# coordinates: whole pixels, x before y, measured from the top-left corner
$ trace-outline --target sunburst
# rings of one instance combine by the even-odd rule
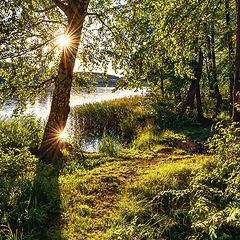
[[[63,131],[59,133],[59,137],[62,141],[66,141],[67,139],[67,131],[64,129]]]
[[[63,34],[59,36],[58,36],[56,40],[57,45],[61,47],[68,47],[71,43],[71,38],[67,35]]]

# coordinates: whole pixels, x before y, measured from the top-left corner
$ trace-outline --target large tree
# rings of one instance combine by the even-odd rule
[[[67,21],[68,23],[65,30],[65,36],[69,37],[70,42],[68,47],[64,48],[62,53],[60,62],[58,72],[55,78],[55,85],[51,107],[50,113],[45,130],[40,150],[40,154],[41,158],[48,162],[51,162],[59,152],[59,141],[58,134],[63,131],[66,125],[67,120],[70,109],[69,105],[71,86],[72,86],[73,72],[75,62],[80,42],[82,29],[85,17],[87,15],[87,11],[89,0],[78,0],[74,1],[70,0],[65,4],[58,0],[53,0],[56,5],[62,10],[67,17]]]
[[[16,95],[18,98],[18,107],[24,108],[27,100],[34,104],[36,94],[44,95],[44,91],[47,86],[55,85],[51,107],[39,153],[40,157],[47,162],[53,162],[59,153],[59,148],[60,140],[59,135],[65,127],[70,108],[69,105],[70,94],[73,78],[73,71],[80,43],[83,26],[85,18],[88,14],[87,10],[89,5],[89,0],[68,0],[64,1],[58,0],[41,1],[25,0],[0,0],[0,7],[1,8],[0,15],[1,22],[0,29],[0,59],[2,67],[0,71],[5,80],[0,87],[0,96],[3,105],[8,98]],[[68,44],[60,48],[57,43],[60,35],[68,39]]]
[[[236,5],[237,24],[236,37],[236,52],[235,56],[234,73],[233,95],[233,105],[232,120],[236,122],[240,122],[240,112],[239,110],[240,98],[239,94],[240,90],[240,1],[238,0],[235,1]]]

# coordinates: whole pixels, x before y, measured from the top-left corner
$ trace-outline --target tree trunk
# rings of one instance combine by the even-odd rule
[[[215,26],[211,25],[211,39],[210,37],[209,30],[206,24],[206,38],[207,54],[208,58],[206,66],[207,68],[207,73],[209,81],[210,89],[210,96],[211,98],[215,98],[217,102],[216,101],[216,106],[215,111],[216,115],[220,112],[222,104],[222,97],[219,90],[217,83],[216,63],[215,52],[215,46],[214,31],[214,27]]]
[[[59,134],[64,130],[67,120],[70,109],[69,103],[70,99],[70,93],[72,84],[73,72],[75,62],[79,44],[80,42],[82,28],[88,4],[89,3],[85,1],[80,1],[78,6],[84,7],[77,15],[76,10],[69,9],[70,13],[68,16],[68,24],[67,29],[65,33],[71,40],[69,46],[65,46],[62,52],[61,58],[59,66],[58,74],[55,80],[55,85],[49,117],[46,125],[43,138],[39,152],[39,155],[42,160],[48,163],[54,163],[56,158],[60,153],[60,144],[61,142]]]
[[[202,105],[200,91],[199,81],[196,81],[196,97],[197,107],[198,117],[199,119],[203,119],[203,116]]]
[[[237,45],[236,48],[236,52],[234,68],[234,76],[233,95],[233,105],[232,120],[235,122],[240,122],[240,114],[239,110],[237,110],[236,104],[240,104],[239,92],[240,90],[240,0],[236,0],[236,6],[237,22],[236,41]]]
[[[181,96],[181,92],[180,89],[178,89],[174,91],[174,94],[175,104],[179,104],[182,100]]]
[[[187,97],[186,98],[181,107],[181,110],[183,114],[186,110],[188,106],[189,106],[192,111],[194,109],[192,109],[193,107],[196,86],[196,80],[192,80],[190,87],[188,91]]]
[[[194,74],[197,80],[196,87],[196,93],[197,107],[198,117],[199,119],[203,119],[202,103],[201,102],[200,88],[199,83],[201,78],[203,65],[203,61],[204,59],[202,51],[200,51],[199,54],[199,60],[196,66],[196,68]]]
[[[231,105],[233,105],[233,94],[234,76],[234,72],[233,55],[233,43],[231,33],[230,15],[229,2],[229,0],[225,0],[225,6],[226,18],[226,22],[228,30],[228,43],[229,55],[230,67],[230,71],[229,76],[230,76],[229,93]]]
[[[161,85],[160,85],[162,96],[164,97],[165,92],[164,89],[164,85],[162,77],[160,81]]]
[[[182,115],[186,110],[188,106],[189,106],[191,110],[193,110],[194,104],[194,97],[196,94],[198,117],[199,119],[203,119],[202,105],[201,100],[200,89],[199,84],[202,72],[203,62],[203,55],[201,51],[199,53],[199,60],[198,62],[194,61],[192,62],[192,66],[194,73],[195,79],[193,79],[188,92],[186,100],[183,103],[181,109]]]
[[[212,81],[214,92],[215,97],[217,101],[216,105],[216,109],[215,110],[216,114],[220,112],[221,111],[222,103],[222,97],[219,90],[217,83],[217,75],[216,70],[217,72],[216,64],[215,51],[215,47],[214,30],[214,26],[211,26],[211,44],[212,68]]]

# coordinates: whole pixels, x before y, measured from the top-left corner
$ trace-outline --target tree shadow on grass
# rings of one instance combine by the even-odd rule
[[[33,235],[34,239],[53,240],[61,239],[61,235],[60,220],[61,220],[60,213],[60,205],[61,201],[60,198],[60,194],[58,180],[59,173],[57,168],[39,161],[36,171],[36,175],[34,179],[32,191],[29,212],[29,218],[27,226],[27,229],[26,229],[30,236]]]
[[[6,240],[61,240],[60,217],[60,194],[58,182],[58,173],[57,168],[40,161],[28,152],[22,151],[15,151],[10,154],[0,156],[3,161],[0,161],[0,215],[0,240]],[[8,163],[8,158],[10,155],[9,161]]]

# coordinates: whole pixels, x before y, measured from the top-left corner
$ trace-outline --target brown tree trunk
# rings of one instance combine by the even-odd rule
[[[199,60],[196,66],[195,73],[196,74],[194,74],[197,80],[196,87],[196,93],[197,107],[198,117],[199,119],[203,119],[202,103],[201,102],[200,88],[199,83],[201,78],[203,65],[203,61],[204,59],[202,51],[200,51],[199,54]]]
[[[199,119],[203,119],[203,116],[202,105],[200,91],[199,81],[196,81],[196,97],[197,107],[198,117]]]
[[[70,99],[70,93],[72,84],[73,72],[75,62],[79,44],[80,42],[82,28],[85,16],[87,11],[88,1],[75,1],[74,5],[75,9],[70,5],[66,6],[68,9],[68,25],[65,33],[71,40],[69,46],[65,46],[63,50],[59,66],[58,74],[55,80],[55,85],[49,117],[46,125],[43,138],[39,152],[39,155],[42,160],[48,163],[54,163],[60,152],[60,139],[59,135],[64,129],[66,125],[67,120],[70,109],[69,103]],[[76,14],[77,6],[81,7]]]
[[[207,54],[208,58],[206,66],[207,68],[207,73],[210,85],[210,97],[217,99],[215,111],[216,114],[220,112],[222,104],[222,97],[219,90],[217,83],[217,76],[216,72],[217,68],[216,68],[215,49],[214,29],[214,27],[215,26],[211,25],[211,39],[210,37],[209,30],[207,26],[206,24],[206,38]]]
[[[194,73],[195,78],[192,82],[189,89],[186,100],[183,103],[181,109],[182,115],[186,110],[188,106],[189,106],[192,111],[194,104],[194,98],[196,94],[198,117],[199,119],[203,119],[202,105],[201,100],[200,89],[199,84],[202,72],[203,62],[203,55],[201,51],[199,53],[199,60],[198,62],[194,61],[192,62],[192,66]]]
[[[230,102],[232,106],[233,104],[233,94],[234,76],[234,72],[233,55],[233,43],[231,33],[230,15],[229,2],[229,0],[225,0],[225,6],[226,18],[226,22],[228,29],[228,43],[229,55],[230,67],[230,71],[229,75],[230,77],[229,90]]]
[[[237,22],[236,41],[237,45],[236,48],[236,52],[234,68],[234,76],[233,95],[233,105],[232,120],[235,122],[240,122],[240,114],[239,110],[237,110],[236,104],[240,104],[239,92],[240,90],[240,0],[236,0],[236,6]]]
[[[175,103],[178,104],[182,101],[181,94],[181,93],[180,89],[178,89],[174,91],[174,95]]]
[[[161,87],[162,96],[164,97],[165,92],[164,89],[164,85],[162,77],[160,81],[161,81],[160,89]]]
[[[188,93],[186,98],[181,107],[181,110],[183,114],[186,110],[188,106],[189,106],[191,110],[193,110],[192,108],[193,106],[195,93],[196,85],[196,80],[192,80],[190,87],[188,91]]]
[[[214,94],[217,101],[216,105],[216,109],[215,110],[216,114],[220,112],[221,111],[222,103],[222,97],[219,90],[217,83],[217,75],[216,70],[217,72],[216,64],[215,51],[215,47],[214,30],[214,26],[211,26],[211,46],[212,64],[212,83],[214,91]]]

